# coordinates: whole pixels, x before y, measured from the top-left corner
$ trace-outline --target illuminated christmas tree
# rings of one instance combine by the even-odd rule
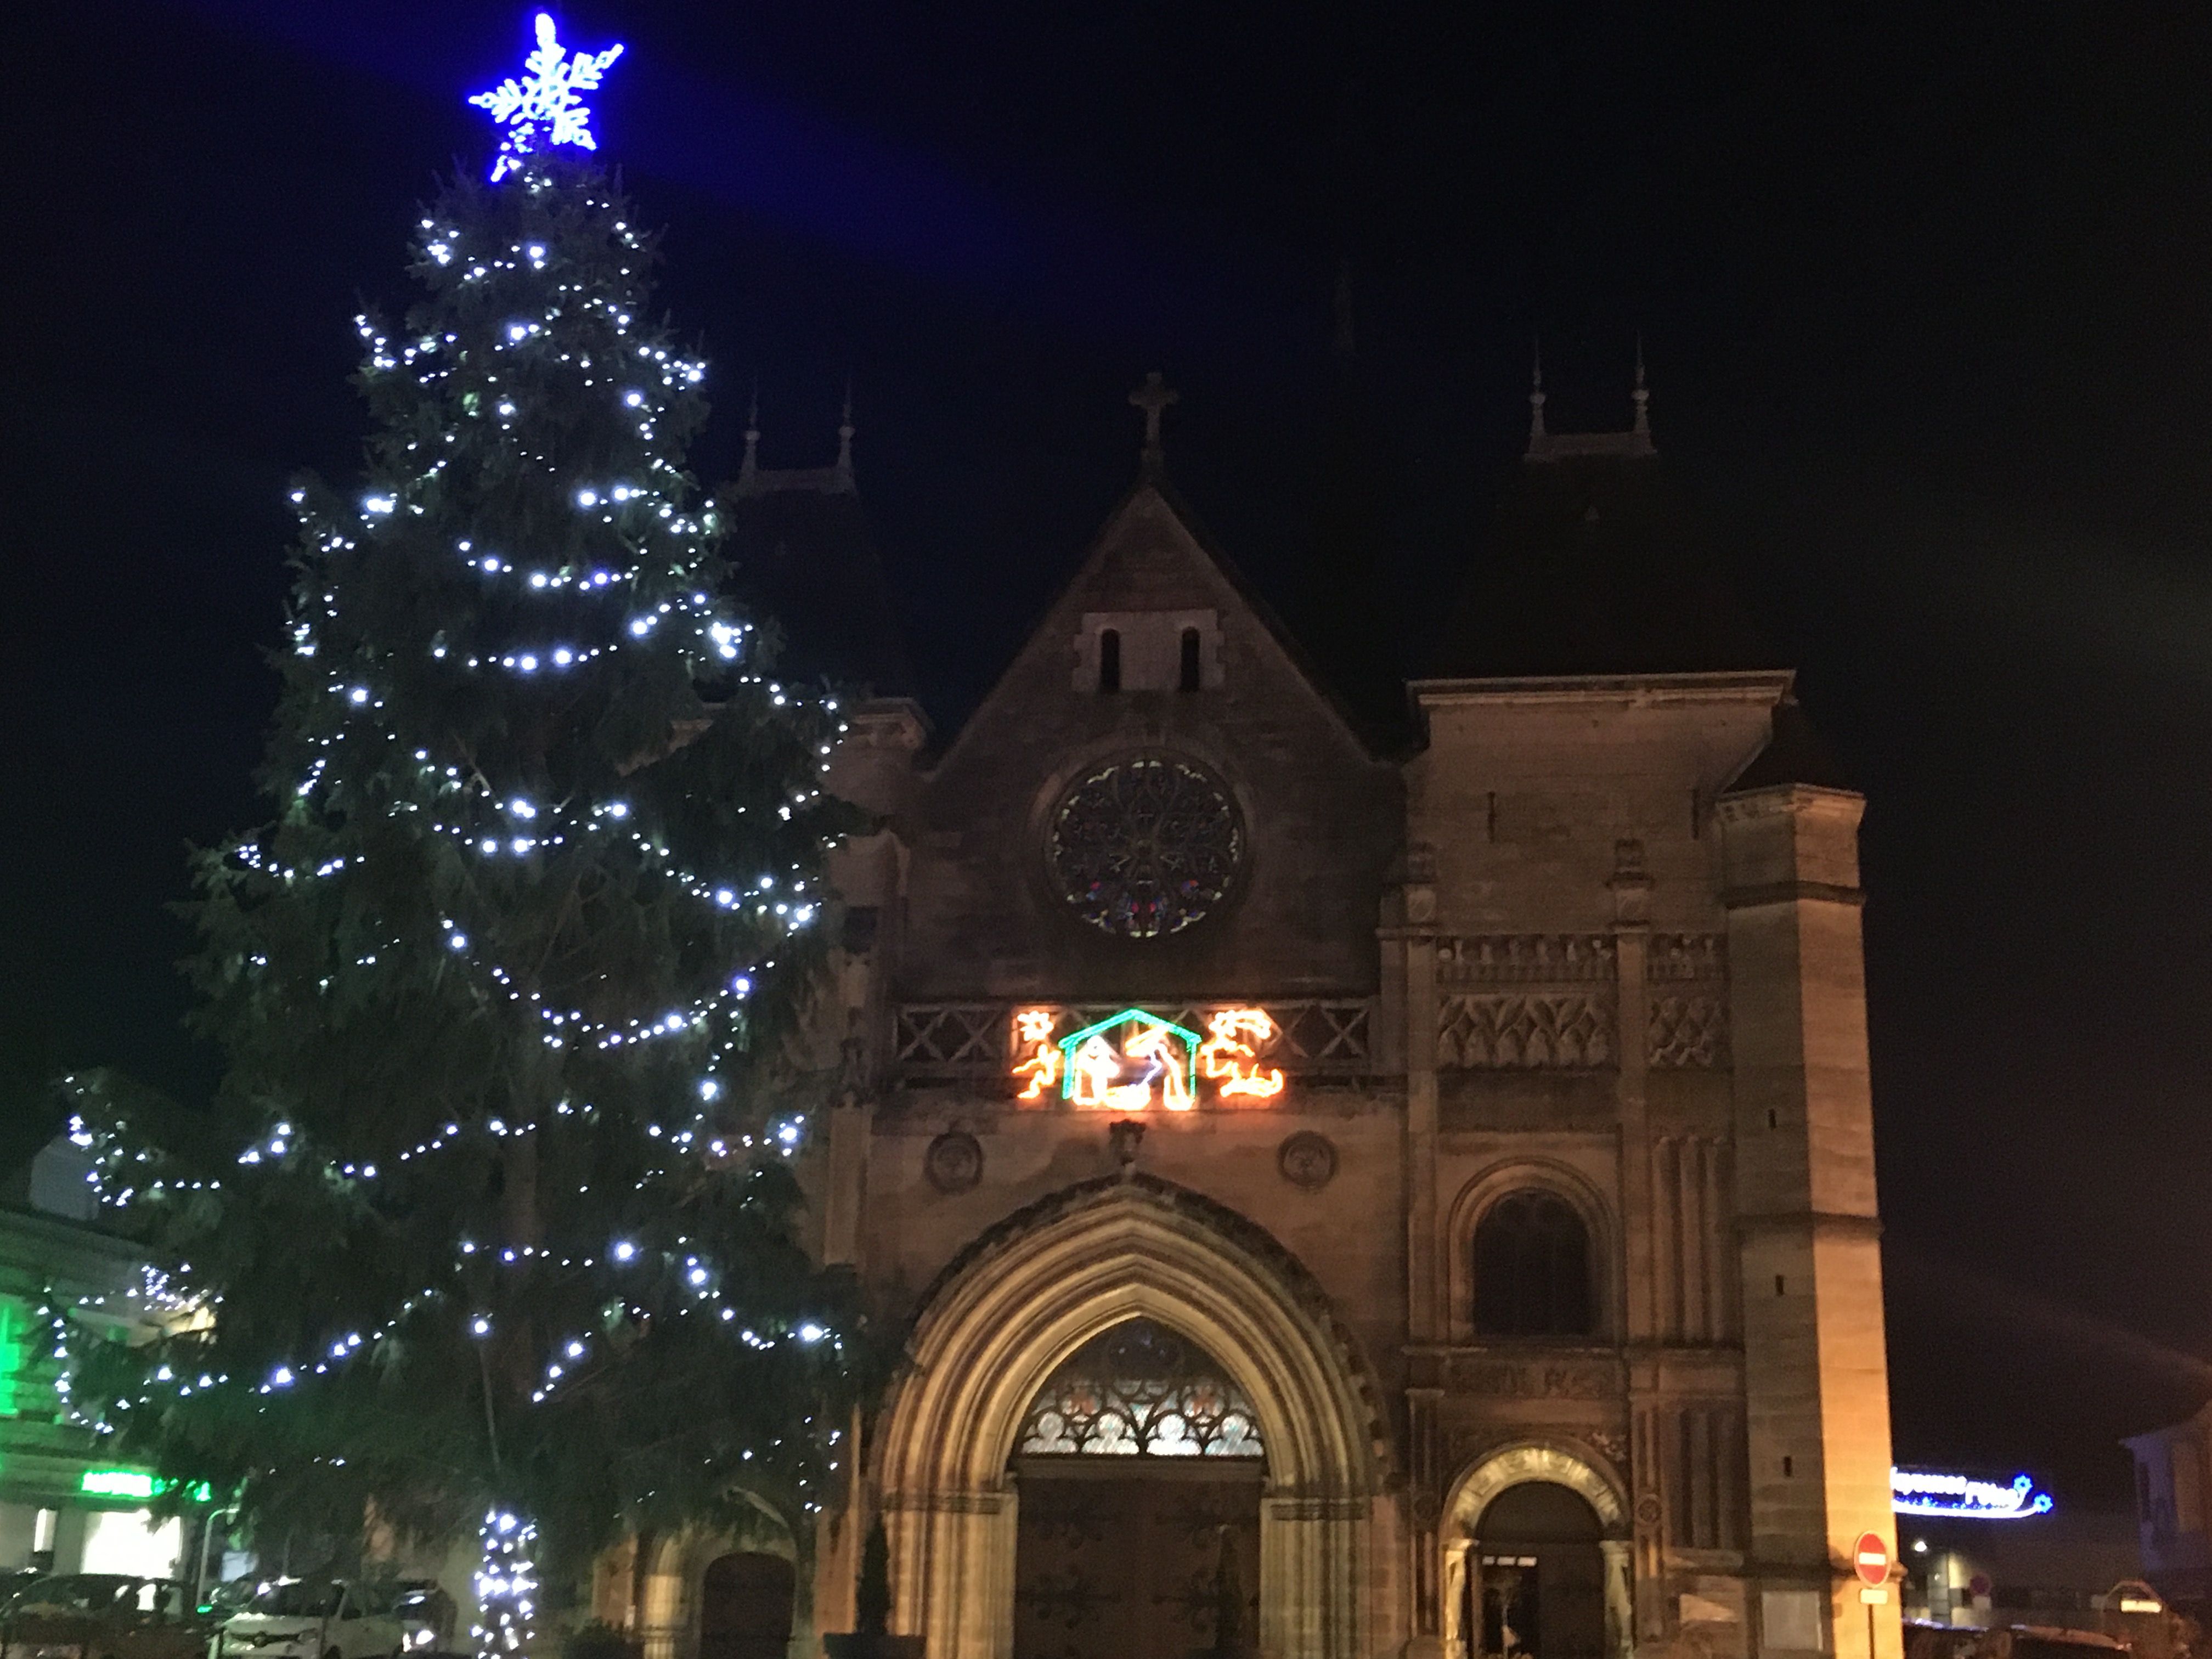
[[[604,171],[559,145],[592,147],[579,103],[614,53],[567,58],[542,17],[529,79],[481,99],[507,131],[491,182],[456,181],[419,220],[411,270],[421,296],[400,327],[360,319],[371,435],[365,485],[349,497],[305,485],[284,682],[264,774],[276,821],[199,859],[196,981],[229,1069],[205,1133],[155,1149],[102,1127],[103,1181],[177,1263],[167,1291],[194,1316],[149,1348],[98,1347],[76,1366],[79,1405],[163,1477],[237,1493],[246,1514],[345,1535],[374,1525],[427,1540],[483,1532],[488,1652],[526,1647],[537,1601],[532,1556],[563,1580],[622,1533],[774,1510],[796,1531],[837,1446],[856,1334],[839,1292],[793,1237],[799,1195],[786,1160],[805,1135],[811,1089],[797,1037],[821,928],[824,850],[846,820],[818,781],[838,726],[835,702],[775,683],[752,624],[722,603],[715,520],[683,465],[704,412],[702,368],[649,313],[653,245]]]

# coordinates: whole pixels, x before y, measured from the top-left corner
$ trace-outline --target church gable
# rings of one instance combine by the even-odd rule
[[[1099,998],[1366,990],[1375,980],[1373,931],[1381,874],[1395,848],[1400,811],[1395,769],[1370,755],[1322,689],[1304,672],[1264,611],[1205,548],[1171,495],[1147,478],[1116,507],[1081,568],[921,788],[914,811],[902,990],[909,997],[990,994]]]

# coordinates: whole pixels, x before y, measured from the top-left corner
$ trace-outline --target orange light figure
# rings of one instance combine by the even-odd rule
[[[1209,1040],[1200,1048],[1198,1056],[1200,1073],[1217,1080],[1220,1097],[1271,1098],[1281,1092],[1285,1084],[1281,1070],[1260,1068],[1257,1047],[1273,1041],[1276,1031],[1273,1020],[1262,1009],[1235,1008],[1220,1011],[1208,1018]]]
[[[1016,1097],[1018,1100],[1033,1101],[1043,1098],[1047,1091],[1059,1085],[1061,1056],[1052,1034],[1057,1017],[1051,1009],[1036,1008],[1018,1011],[1014,1017],[1016,1045],[1031,1047],[1032,1052],[1012,1066],[1014,1077],[1029,1076],[1031,1081]]]

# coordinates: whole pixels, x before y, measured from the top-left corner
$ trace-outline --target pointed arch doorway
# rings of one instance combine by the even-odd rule
[[[1246,1219],[1188,1190],[1137,1173],[1065,1188],[1009,1218],[973,1243],[926,1293],[909,1340],[909,1363],[883,1409],[870,1466],[890,1536],[896,1629],[926,1637],[931,1659],[1012,1659],[1021,1522],[1036,1485],[1017,1467],[1021,1453],[1028,1413],[1060,1367],[1092,1340],[1139,1318],[1152,1321],[1217,1362],[1249,1400],[1263,1443],[1258,1506],[1257,1625],[1246,1644],[1278,1659],[1358,1659],[1403,1638],[1379,1632],[1375,1532],[1384,1476],[1377,1392],[1320,1291],[1293,1258]],[[1226,1462],[1201,1456],[1159,1458],[1161,1464]]]
[[[1083,1345],[1049,1376],[1024,1416],[1010,1465],[1018,1498],[1013,1659],[1117,1659],[1127,1655],[1245,1651],[1257,1624],[1261,1502],[1266,1474],[1264,1443],[1255,1407],[1219,1364],[1196,1345],[1152,1319],[1139,1317],[1115,1325]]]

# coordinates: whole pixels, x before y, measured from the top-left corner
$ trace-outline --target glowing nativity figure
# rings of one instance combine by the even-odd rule
[[[1122,1070],[1122,1060],[1103,1034],[1094,1034],[1084,1041],[1068,1057],[1066,1097],[1078,1107],[1105,1107],[1116,1104],[1117,1082]]]
[[[1176,1051],[1176,1028],[1164,1024],[1133,1028],[1123,1046],[1126,1056],[1147,1064],[1142,1078],[1115,1091],[1116,1104],[1139,1109],[1150,1103],[1155,1082],[1159,1085],[1160,1102],[1168,1110],[1189,1110],[1194,1106],[1191,1081],[1185,1066],[1186,1054]]]
[[[1060,1039],[1063,1097],[1076,1107],[1141,1111],[1154,1103],[1155,1097],[1170,1110],[1188,1110],[1194,1105],[1194,1066],[1199,1035],[1139,1009],[1127,1009]],[[1122,1034],[1118,1049],[1114,1040],[1117,1033]]]
[[[1060,1083],[1061,1053],[1052,1035],[1056,1017],[1052,1010],[1034,1008],[1018,1011],[1014,1017],[1014,1038],[1017,1049],[1029,1051],[1012,1066],[1015,1077],[1029,1076],[1030,1081],[1015,1097],[1024,1101],[1039,1100]]]
[[[1218,1080],[1219,1096],[1225,1100],[1235,1097],[1265,1099],[1280,1094],[1285,1084],[1280,1069],[1261,1069],[1257,1050],[1273,1039],[1277,1027],[1263,1009],[1235,1007],[1212,1014],[1206,1022],[1210,1038],[1198,1050],[1198,1066],[1202,1075]]]
[[[589,127],[590,110],[576,94],[598,88],[605,72],[624,51],[618,43],[599,53],[568,54],[558,41],[554,19],[541,12],[535,18],[537,47],[526,60],[526,79],[509,78],[495,89],[472,96],[467,101],[489,112],[493,119],[507,128],[489,176],[495,183],[543,148],[568,143],[591,151],[598,148]]]

